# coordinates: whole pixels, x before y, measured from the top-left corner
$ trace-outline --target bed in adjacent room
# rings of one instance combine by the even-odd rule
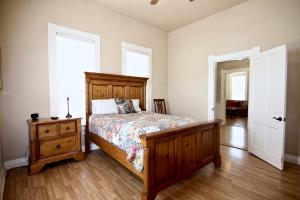
[[[147,78],[98,73],[85,73],[86,79],[86,110],[87,114],[86,143],[86,152],[90,152],[90,145],[92,141],[104,151],[139,177],[144,181],[144,190],[141,198],[145,200],[154,200],[157,193],[172,184],[186,177],[206,165],[213,162],[217,168],[221,163],[219,144],[219,127],[220,121],[217,120],[205,122],[200,122],[192,118],[158,114],[149,112],[145,112]],[[132,108],[127,106],[121,108],[134,110],[128,114],[118,114],[121,113],[129,113],[119,109],[106,112],[102,110],[109,109],[115,100],[118,105],[123,103],[124,99],[128,99],[132,103]],[[97,103],[103,104],[103,107],[97,110]]]

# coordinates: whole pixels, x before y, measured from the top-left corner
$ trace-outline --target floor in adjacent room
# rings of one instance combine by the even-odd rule
[[[241,117],[235,116],[233,117],[227,117],[226,120],[226,125],[221,126],[220,129],[220,143],[223,145],[229,146],[242,149],[247,150],[247,144],[248,135],[247,124],[247,118],[245,117]]]
[[[97,150],[92,153],[82,162],[76,162],[72,160],[60,162],[49,166],[37,175],[29,176],[26,167],[13,169],[8,171],[5,186],[4,199],[26,199],[30,200],[57,199],[82,199],[86,200],[93,199],[104,199],[108,200],[115,199],[131,200],[132,199],[139,200],[143,186],[140,180],[119,164],[100,150]],[[231,199],[254,200],[263,199],[282,200],[300,199],[300,166],[289,164],[285,164],[285,171],[280,171],[245,151],[239,149],[221,145],[222,164],[221,168],[217,169],[211,164],[200,170],[190,178],[180,182],[159,193],[156,200],[183,200],[210,199],[227,200]]]

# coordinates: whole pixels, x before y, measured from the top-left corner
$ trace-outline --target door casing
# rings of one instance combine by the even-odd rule
[[[248,50],[237,52],[226,54],[216,56],[212,55],[211,54],[208,58],[208,120],[212,120],[215,119],[216,113],[215,115],[216,101],[216,81],[215,83],[216,77],[216,70],[217,64],[218,62],[231,61],[244,59],[248,58],[251,64],[251,61],[252,57],[259,54],[260,52],[260,47],[252,47],[254,48]],[[251,85],[251,77],[249,77],[249,85]],[[250,67],[249,65],[249,71],[250,69],[251,65]]]

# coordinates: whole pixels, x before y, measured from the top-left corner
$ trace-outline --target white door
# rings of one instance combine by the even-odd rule
[[[217,62],[213,61],[213,56],[211,56],[209,57],[208,74],[208,120],[213,120],[217,117],[215,117],[216,107],[216,72]]]
[[[250,68],[250,90],[249,113],[249,123],[248,150],[255,155],[281,170],[283,170],[284,142],[285,138],[285,128],[286,106],[286,87],[287,65],[287,50],[285,45],[260,53],[251,59]]]

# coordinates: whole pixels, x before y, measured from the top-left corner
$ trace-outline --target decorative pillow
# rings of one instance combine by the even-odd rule
[[[98,100],[92,100],[92,114],[118,114],[118,109],[116,103],[114,99],[100,99]]]
[[[116,102],[119,113],[119,114],[123,114],[134,113],[136,112],[133,106],[133,104],[131,100],[131,99],[115,98],[115,102]]]
[[[137,112],[141,112],[141,108],[139,106],[140,100],[138,99],[132,99],[133,106],[135,111]]]

